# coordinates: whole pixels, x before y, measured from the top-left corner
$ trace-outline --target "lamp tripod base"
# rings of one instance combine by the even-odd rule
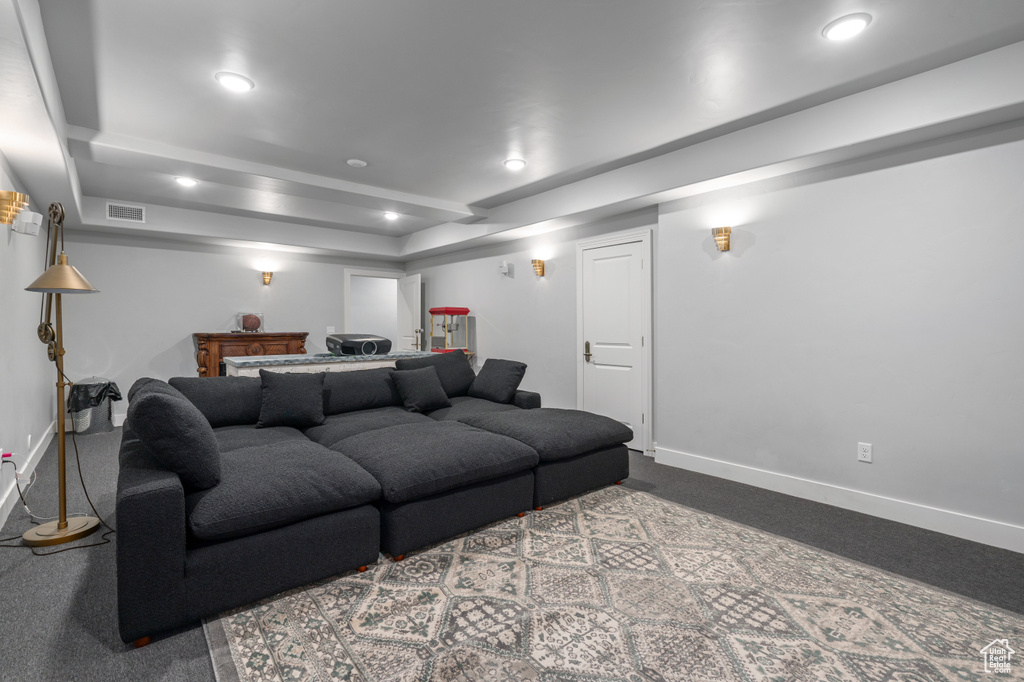
[[[23,544],[34,547],[56,545],[74,541],[89,535],[98,529],[100,522],[98,518],[92,517],[74,517],[67,519],[67,528],[60,529],[58,520],[37,526],[25,532],[22,537]]]

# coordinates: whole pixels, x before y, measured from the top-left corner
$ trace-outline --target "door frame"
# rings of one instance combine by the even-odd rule
[[[640,242],[643,262],[642,273],[642,330],[643,342],[641,355],[643,366],[641,373],[643,416],[640,434],[643,454],[653,455],[653,343],[653,227],[613,233],[576,242],[576,344],[578,351],[576,364],[577,370],[577,408],[582,410],[584,386],[583,375],[584,370],[583,349],[585,343],[583,325],[583,263],[584,251],[596,248]]]
[[[345,267],[343,270],[343,329],[342,333],[350,333],[349,328],[351,313],[351,280],[352,276],[374,277],[379,278],[400,280],[407,275],[404,271],[394,270],[380,270],[351,268]]]

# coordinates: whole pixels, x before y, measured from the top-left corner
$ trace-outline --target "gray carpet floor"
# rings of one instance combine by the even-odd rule
[[[215,680],[202,629],[196,625],[156,639],[148,646],[137,650],[122,643],[117,635],[114,536],[109,544],[73,550],[49,556],[35,556],[27,548],[0,549],[0,681]],[[1016,612],[1024,613],[1024,554],[1013,553],[884,520],[661,465],[635,452],[631,458],[631,476],[626,485],[676,502],[799,541]],[[116,526],[113,517],[120,432],[77,437],[86,484],[101,516]],[[27,500],[35,515],[48,516],[56,514],[56,444],[51,444],[38,466],[38,480]],[[68,461],[69,513],[89,511],[81,492],[69,438]],[[18,536],[31,525],[20,504],[3,527],[0,537]],[[98,542],[99,533],[73,544],[78,546]]]

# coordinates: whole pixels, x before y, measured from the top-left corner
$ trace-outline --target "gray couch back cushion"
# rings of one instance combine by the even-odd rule
[[[239,424],[256,424],[259,419],[262,399],[261,394],[261,380],[257,377],[176,377],[169,380],[170,385],[177,389],[196,406],[214,428]]]
[[[130,403],[138,392],[143,389],[160,391],[176,395],[183,395],[166,382],[158,379],[147,377],[142,377],[135,381],[129,389],[127,393],[127,398]]]
[[[400,359],[396,361],[396,370],[412,370],[430,366],[434,367],[446,394],[449,398],[467,395],[476,375],[469,363],[468,358],[463,351],[459,350],[451,353],[439,353],[428,357],[420,358]]]
[[[390,368],[334,372],[327,372],[324,381],[324,415],[331,415],[362,410],[403,405],[391,377],[394,370]]]
[[[165,469],[177,473],[186,491],[204,490],[217,485],[221,476],[219,447],[212,428],[205,417],[194,404],[163,382],[153,382],[139,388],[130,402],[127,414],[127,423],[154,460]]]

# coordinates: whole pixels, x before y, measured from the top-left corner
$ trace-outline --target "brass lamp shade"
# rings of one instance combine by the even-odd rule
[[[93,293],[98,292],[75,267],[69,265],[67,257],[63,252],[58,257],[58,262],[49,268],[45,272],[26,288],[26,291],[44,293],[64,294]]]
[[[6,191],[0,191],[0,224],[11,225],[21,210],[29,205],[29,196],[20,192]]]

